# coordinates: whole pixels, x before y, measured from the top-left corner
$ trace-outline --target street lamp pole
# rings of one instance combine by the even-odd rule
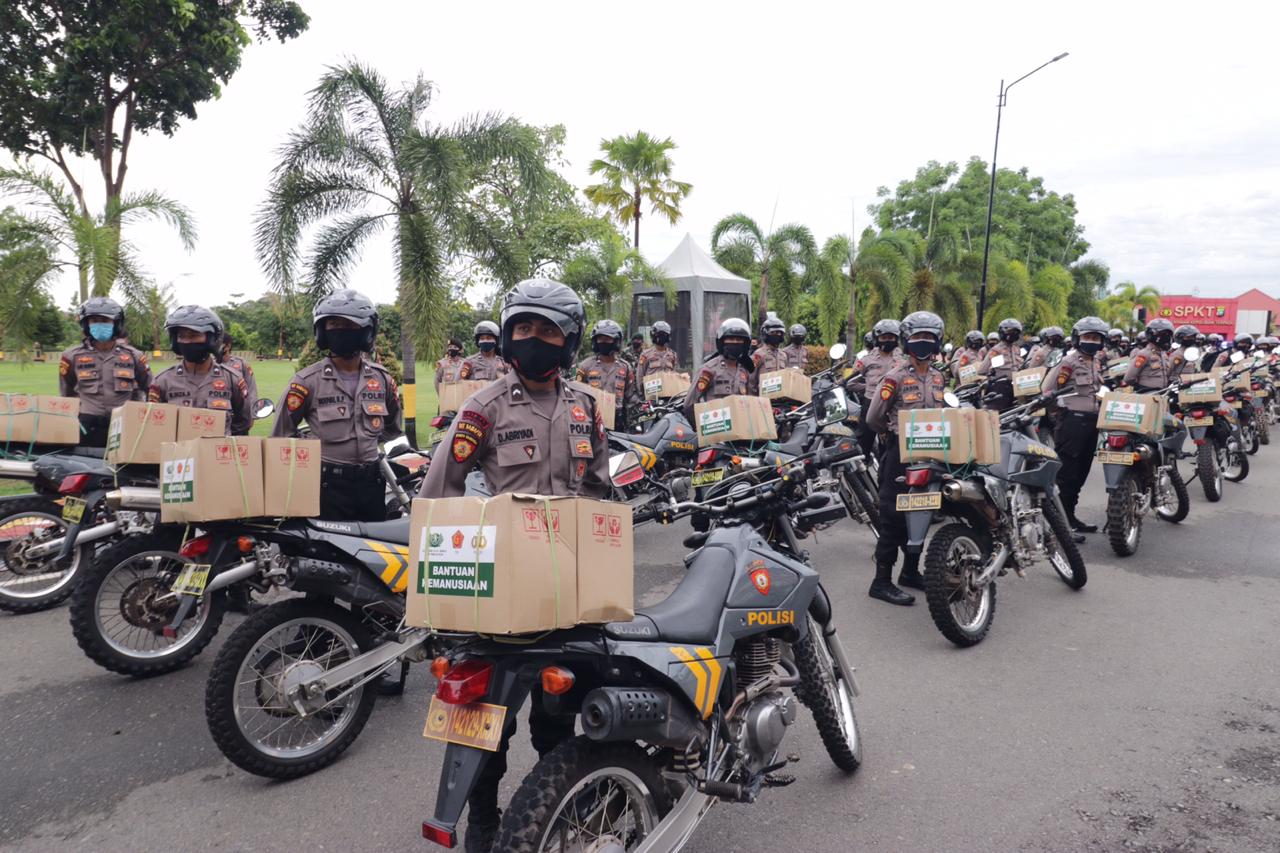
[[[1014,81],[1007,86],[1001,81],[997,112],[997,121],[991,169],[987,217],[979,301],[977,313],[977,327],[981,330],[983,326],[987,288],[991,230],[996,176],[999,135],[1003,107],[1006,101],[1008,92],[1013,86],[1031,76],[1048,65],[1056,62],[1068,56],[1068,52],[1063,52]]]

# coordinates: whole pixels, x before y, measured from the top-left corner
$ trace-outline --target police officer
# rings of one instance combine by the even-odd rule
[[[1216,333],[1210,333],[1207,337],[1205,348],[1206,352],[1202,355],[1200,367],[1200,372],[1207,372],[1216,365],[1218,359],[1222,349],[1223,341],[1223,335]]]
[[[989,333],[986,338],[986,347],[983,354],[984,358],[991,349],[993,347],[1000,341],[1000,335],[994,331]]]
[[[891,370],[902,362],[902,358],[896,352],[900,342],[900,322],[892,319],[882,319],[875,324],[872,330],[876,347],[854,362],[853,376],[846,385],[848,392],[857,396],[864,414],[869,410],[871,394],[876,390],[881,379]],[[876,434],[873,430],[865,428],[859,433],[859,443],[864,455],[871,453]]]
[[[966,333],[963,346],[955,355],[952,361],[952,368],[953,376],[958,384],[961,378],[962,369],[971,365],[978,366],[985,356],[984,339],[982,333],[975,329]]]
[[[158,374],[151,383],[148,397],[149,401],[225,412],[225,434],[241,436],[248,434],[253,422],[253,412],[247,382],[239,372],[227,364],[218,362],[213,356],[222,351],[223,323],[214,311],[198,305],[185,305],[174,309],[166,318],[165,329],[169,336],[173,352],[181,357],[180,362]]]
[[[494,494],[509,492],[602,498],[608,494],[608,452],[605,434],[591,391],[579,383],[560,381],[559,371],[570,367],[584,331],[585,314],[581,300],[567,286],[544,278],[521,281],[503,298],[501,345],[514,370],[466,400],[429,470],[419,495],[430,498],[463,495],[467,472],[479,467]],[[513,714],[508,717],[499,748],[487,760],[470,795],[466,850],[489,851],[499,825],[498,788],[507,766],[507,751],[517,723]],[[531,695],[529,723],[534,748],[541,757],[574,734],[574,716],[548,713],[538,684]]]
[[[875,337],[873,331],[867,331],[863,337],[864,349],[869,352],[875,348]]]
[[[1233,347],[1225,350],[1220,354],[1216,362],[1216,366],[1221,367],[1226,367],[1231,365],[1231,357],[1233,350],[1241,352],[1247,356],[1251,351],[1255,340],[1251,334],[1246,333],[1237,336],[1234,341]]]
[[[1097,393],[1101,386],[1105,368],[1103,351],[1107,325],[1101,318],[1088,316],[1077,321],[1072,330],[1072,349],[1046,374],[1041,387],[1043,393],[1065,395],[1055,403],[1059,411],[1054,432],[1054,445],[1063,463],[1057,477],[1058,490],[1070,527],[1077,534],[1076,541],[1084,541],[1079,534],[1096,532],[1098,526],[1083,522],[1075,516],[1079,495],[1088,477],[1097,445],[1097,415],[1099,404]]]
[[[1123,350],[1124,332],[1118,328],[1110,328],[1107,333],[1108,345],[1105,351],[1106,358],[1110,361],[1115,361],[1123,358],[1128,354]]]
[[[716,337],[716,355],[704,363],[685,398],[683,411],[689,422],[696,425],[695,408],[697,403],[734,395],[754,395],[758,393],[758,375],[755,371],[755,363],[748,353],[751,338],[750,327],[740,318],[729,318],[722,322]]]
[[[892,573],[899,549],[903,549],[904,557],[899,584],[918,589],[925,589],[918,567],[920,554],[906,552],[907,534],[904,516],[896,510],[896,499],[906,488],[900,480],[905,474],[906,467],[901,460],[897,435],[899,410],[942,408],[946,377],[932,365],[940,350],[945,330],[942,319],[935,313],[920,311],[909,314],[902,322],[900,328],[908,358],[887,372],[872,395],[866,418],[868,429],[885,436],[885,448],[880,461],[879,505],[882,528],[875,550],[875,577],[869,589],[869,596],[897,605],[911,605],[915,598],[892,583]]]
[[[240,374],[245,381],[247,388],[247,410],[252,414],[255,410],[258,399],[258,393],[255,376],[251,366],[244,358],[233,354],[235,342],[231,334],[224,329],[222,336],[222,344],[219,362],[231,368]]]
[[[612,392],[615,398],[615,429],[625,429],[628,407],[639,405],[640,400],[633,366],[617,356],[624,333],[620,325],[611,319],[597,321],[592,331],[592,347],[593,355],[583,360],[577,367],[575,380],[591,387]]]
[[[638,365],[639,359],[644,350],[644,340],[642,335],[638,333],[632,336],[629,347],[620,355],[634,370]]]
[[[789,345],[783,349],[787,362],[788,367],[797,368],[807,372],[808,362],[808,351],[805,345],[807,330],[803,324],[795,323],[790,328],[788,332],[789,338]]]
[[[466,359],[460,371],[460,380],[491,381],[507,374],[511,366],[497,353],[499,329],[495,323],[485,320],[476,324],[473,331],[473,337],[479,352]]]
[[[144,401],[150,384],[150,372],[145,354],[121,341],[125,336],[123,308],[111,298],[94,296],[79,306],[78,317],[83,336],[81,343],[66,350],[61,354],[59,366],[59,395],[80,398],[79,419],[82,431],[81,444],[88,447],[105,447],[111,410],[127,401]]]
[[[674,350],[670,348],[671,328],[666,321],[656,321],[650,331],[652,346],[642,353],[637,363],[637,386],[642,389],[645,377],[649,374],[676,370],[678,366],[678,359]]]
[[[785,326],[781,320],[771,316],[761,326],[761,345],[755,352],[753,356],[757,374],[784,369],[788,364],[788,358],[782,348],[785,337]]]
[[[1051,326],[1041,330],[1040,336],[1040,342],[1028,355],[1026,364],[1027,368],[1043,367],[1050,353],[1062,348],[1065,335],[1061,327]]]
[[[371,300],[354,290],[338,290],[318,301],[313,312],[313,334],[318,348],[331,354],[294,374],[280,403],[272,435],[276,437],[298,437],[302,420],[322,443],[320,517],[324,519],[375,521],[387,519],[384,481],[378,466],[379,443],[404,434],[396,383],[386,368],[365,356],[373,350],[379,321],[377,310]]]
[[[1177,378],[1186,373],[1195,373],[1198,367],[1198,363],[1188,361],[1185,355],[1187,348],[1197,346],[1197,340],[1202,337],[1197,327],[1190,324],[1185,324],[1176,328],[1174,332],[1174,341],[1180,346],[1172,352],[1170,362],[1170,375],[1171,379]]]
[[[997,331],[998,340],[990,347],[980,366],[979,373],[989,378],[991,393],[994,397],[993,407],[1000,411],[1004,411],[1013,405],[1012,373],[1023,368],[1023,358],[1019,346],[1023,333],[1022,323],[1014,318],[1006,318],[999,323]],[[1002,356],[1004,360],[1001,366],[995,367],[992,363],[996,356]]]
[[[1146,332],[1149,344],[1133,353],[1123,378],[1123,384],[1135,388],[1138,393],[1149,393],[1163,389],[1169,385],[1171,375],[1169,351],[1173,343],[1174,328],[1169,320],[1162,318],[1154,318],[1147,323]]]
[[[434,387],[438,394],[441,383],[453,383],[461,381],[461,372],[464,362],[462,342],[459,338],[453,337],[448,340],[445,355],[435,363]]]

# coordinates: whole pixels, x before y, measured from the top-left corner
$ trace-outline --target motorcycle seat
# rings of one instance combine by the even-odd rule
[[[656,630],[656,637],[669,642],[704,645],[714,644],[736,564],[735,555],[729,548],[714,546],[705,547],[694,559],[685,577],[667,598],[657,604],[637,611],[633,622],[610,623],[605,626],[606,635],[619,640],[654,638],[649,626]]]
[[[666,419],[661,418],[655,419],[645,432],[638,434],[624,434],[627,440],[651,448],[656,446],[666,433],[667,425]]]
[[[804,451],[809,439],[814,423],[808,419],[796,424],[790,437],[784,442],[780,443],[775,447],[771,448],[772,452],[791,458],[801,455]]]

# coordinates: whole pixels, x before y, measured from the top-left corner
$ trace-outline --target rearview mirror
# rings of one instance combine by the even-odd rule
[[[990,364],[992,368],[997,368],[1005,366],[1006,361],[1003,355],[996,355],[991,358]]]
[[[636,453],[629,450],[622,453],[611,456],[609,463],[610,478],[615,487],[622,487],[643,480],[644,470]]]
[[[814,400],[814,406],[819,422],[819,427],[841,422],[848,416],[849,407],[848,399],[842,386],[837,386],[820,393]]]
[[[1019,351],[1021,355],[1025,357],[1028,353],[1028,348],[1026,347],[1021,347]]]
[[[830,359],[834,362],[840,361],[845,355],[847,351],[847,346],[843,343],[837,343],[830,348],[829,353]]]
[[[869,351],[864,349],[857,353],[856,357],[860,359],[866,356]]]
[[[943,399],[947,407],[954,408],[958,408],[960,405],[960,401],[957,395],[951,390],[944,391]]]
[[[270,399],[262,398],[257,401],[254,412],[254,419],[264,419],[269,417],[274,414],[274,404]]]
[[[948,356],[953,352],[954,348],[953,344],[949,342],[943,346],[943,353]]]
[[[1231,353],[1230,359],[1231,363],[1236,364],[1244,360],[1245,354],[1237,350]]]
[[[1053,349],[1046,357],[1045,362],[1046,368],[1052,368],[1060,362],[1064,356],[1063,350]]]

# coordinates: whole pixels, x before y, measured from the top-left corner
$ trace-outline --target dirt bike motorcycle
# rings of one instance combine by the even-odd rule
[[[1055,451],[1034,438],[1039,416],[1031,414],[1053,399],[1053,394],[1038,396],[1001,414],[1001,462],[994,465],[953,467],[940,462],[909,463],[905,476],[907,491],[898,498],[898,509],[906,514],[908,549],[924,550],[922,565],[930,614],[940,633],[957,646],[970,647],[982,641],[990,630],[996,606],[996,580],[1011,568],[1021,577],[1034,562],[1046,560],[1061,580],[1076,591],[1086,586],[1087,568],[1071,533],[1054,483],[1061,463]],[[930,525],[940,517],[947,522],[933,534],[925,551],[924,546]],[[947,405],[955,406],[959,399],[947,391]]]
[[[616,484],[617,498],[638,507],[647,502],[666,499],[671,495],[669,479],[689,475],[694,467],[698,451],[696,431],[683,414],[678,403],[649,408],[653,417],[649,419],[641,432],[609,431],[607,435],[611,472],[615,471],[624,454],[631,451],[641,463],[639,473],[620,485]]]
[[[1196,448],[1196,476],[1208,501],[1215,502],[1222,500],[1225,481],[1239,482],[1248,476],[1249,462],[1235,407],[1228,400],[1228,395],[1239,392],[1224,392],[1223,401],[1215,403],[1189,403],[1183,408],[1184,424]],[[1237,374],[1240,368],[1233,367],[1221,377],[1224,384]],[[1233,353],[1232,360],[1235,365],[1244,359],[1243,354]]]

